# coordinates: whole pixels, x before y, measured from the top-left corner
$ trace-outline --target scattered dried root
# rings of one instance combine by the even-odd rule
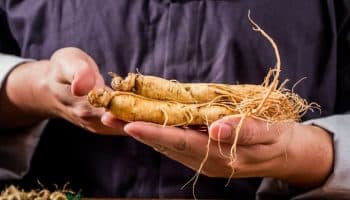
[[[59,191],[59,190],[52,192],[46,189],[38,190],[32,190],[28,192],[27,192],[16,187],[12,185],[2,191],[0,196],[0,200],[80,200],[80,194],[75,195],[75,193],[69,190],[64,189]]]

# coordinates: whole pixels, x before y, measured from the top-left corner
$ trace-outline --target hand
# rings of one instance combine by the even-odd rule
[[[246,118],[242,126],[238,136],[237,151],[237,158],[232,164],[230,156],[230,152],[235,136],[235,128],[239,122],[240,118],[234,117],[227,117],[213,123],[209,128],[210,138],[210,149],[208,158],[201,172],[201,173],[211,177],[231,177],[232,169],[236,170],[232,178],[245,177],[272,177],[284,180],[296,186],[306,188],[315,187],[321,184],[329,175],[331,171],[333,159],[332,140],[330,135],[322,129],[314,126],[290,122],[271,124],[256,119]],[[207,151],[206,147],[208,140],[208,135],[189,129],[184,129],[173,127],[164,128],[160,125],[142,122],[134,122],[126,125],[125,130],[128,134],[139,141],[152,147],[169,157],[182,163],[193,170],[197,170]],[[219,147],[219,139],[220,141],[221,153]]]
[[[89,91],[95,87],[106,88],[103,78],[100,74],[97,66],[93,59],[81,50],[74,48],[64,48],[55,52],[50,59],[36,62],[30,62],[23,64],[12,71],[8,77],[6,84],[6,93],[7,99],[8,105],[12,105],[14,112],[10,112],[7,108],[7,118],[17,122],[17,126],[33,123],[44,118],[55,117],[60,117],[65,119],[94,133],[107,134],[123,134],[122,128],[124,124],[110,114],[105,112],[103,108],[95,108],[89,105],[86,96]],[[101,122],[101,118],[104,123],[109,124],[113,127],[104,126]]]

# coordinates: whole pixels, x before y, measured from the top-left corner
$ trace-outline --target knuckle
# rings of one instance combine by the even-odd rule
[[[156,151],[166,155],[167,154],[169,149],[168,148],[164,146],[159,144],[155,144],[154,146],[153,144],[153,149]]]
[[[40,92],[41,91],[49,91],[51,93],[54,91],[52,87],[52,83],[51,85],[49,80],[51,79],[44,78],[40,78],[42,79],[37,79],[36,90]]]
[[[246,125],[245,125],[244,129],[242,129],[239,131],[244,133],[241,134],[240,141],[243,144],[250,144],[254,141],[256,134],[254,134],[258,131],[255,125],[250,123]]]
[[[71,92],[71,86],[69,85],[62,85],[64,86],[59,89],[53,90],[52,89],[52,93],[54,97],[54,98],[60,101],[65,105],[72,105],[73,101],[72,103]]]
[[[75,61],[76,66],[78,66],[82,69],[90,68],[90,62],[89,64],[88,60],[84,59],[80,59]]]
[[[61,58],[59,57],[63,56],[68,55],[79,53],[80,53],[83,51],[78,48],[74,47],[67,47],[59,49],[52,54],[51,59]]]
[[[183,138],[180,139],[180,140],[173,145],[173,148],[177,151],[183,152],[184,151],[187,149],[187,143],[185,139]]]
[[[193,149],[192,150],[190,139],[190,135],[193,134],[191,130],[189,129],[183,129],[178,140],[173,146],[174,149],[181,152],[185,152],[191,153]]]
[[[83,108],[79,106],[80,107],[78,107],[74,109],[73,110],[73,115],[77,117],[78,118],[85,120],[87,120],[91,118],[92,116],[93,118],[93,112],[91,108]]]

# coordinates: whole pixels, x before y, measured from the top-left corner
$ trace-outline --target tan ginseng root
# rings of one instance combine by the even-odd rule
[[[214,121],[227,115],[238,114],[237,111],[226,105],[218,103],[212,103],[209,107],[207,103],[201,104],[184,104],[171,101],[163,101],[155,99],[152,99],[128,92],[116,91],[110,92],[103,90],[95,90],[89,94],[89,102],[96,107],[104,106],[111,112],[120,119],[130,122],[135,121],[145,121],[159,124],[177,126],[200,125],[207,121],[209,124]]]
[[[220,96],[215,100],[205,103],[190,103],[186,104],[173,101],[165,101],[157,99],[153,99],[135,94],[130,92],[114,91],[109,91],[101,89],[91,91],[88,96],[89,103],[96,107],[105,107],[116,116],[120,119],[128,122],[137,121],[143,121],[172,126],[208,125],[214,121],[229,115],[234,115],[251,112],[257,107],[262,100],[269,89],[265,87],[257,85],[242,85],[235,98],[226,96]],[[269,121],[299,120],[300,112],[308,109],[307,103],[298,96],[288,91],[284,93],[280,90],[272,92],[265,102],[271,105],[260,110],[260,114],[254,117]],[[258,99],[256,94],[260,94]]]
[[[111,72],[108,74],[113,77],[111,84],[112,88],[117,91],[131,92],[139,95],[153,99],[166,100],[173,101],[181,103],[206,103],[211,101],[220,95],[231,95],[232,93],[230,85],[223,84],[205,83],[182,83],[175,81],[169,81],[169,80],[154,76],[147,76],[139,74],[133,73],[129,73],[125,79]]]
[[[253,26],[253,30],[258,32],[270,42],[274,50],[276,57],[276,65],[274,69],[270,69],[264,81],[261,85],[235,85],[208,83],[181,83],[153,76],[147,76],[131,73],[124,79],[112,73],[112,88],[116,91],[94,90],[89,93],[88,99],[91,104],[97,107],[104,107],[113,113],[120,119],[126,121],[146,121],[170,126],[209,125],[214,121],[226,116],[233,115],[240,117],[240,121],[235,129],[235,136],[229,156],[224,156],[229,157],[231,161],[232,171],[231,178],[234,172],[234,163],[236,159],[236,149],[240,130],[245,118],[250,117],[266,121],[267,124],[276,122],[293,121],[298,121],[308,110],[319,106],[316,104],[310,104],[293,92],[283,87],[286,81],[279,85],[279,76],[281,68],[281,63],[279,53],[277,46],[270,36],[261,29],[250,17],[250,12],[248,12],[248,18]],[[194,178],[194,186],[201,171],[208,157],[209,153],[210,139],[208,139],[207,152]],[[218,142],[220,153],[223,154],[221,149],[220,142]]]

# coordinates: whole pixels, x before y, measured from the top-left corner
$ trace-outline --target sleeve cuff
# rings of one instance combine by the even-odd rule
[[[37,125],[27,129],[20,130],[10,131],[0,134],[0,180],[19,179],[26,175],[30,168],[30,163],[36,148],[39,142],[41,134],[42,134],[49,120],[45,120]]]
[[[0,89],[1,89],[4,82],[4,81],[10,72],[17,66],[25,62],[32,61],[32,59],[28,59],[15,56],[11,55],[4,54],[0,53]]]

